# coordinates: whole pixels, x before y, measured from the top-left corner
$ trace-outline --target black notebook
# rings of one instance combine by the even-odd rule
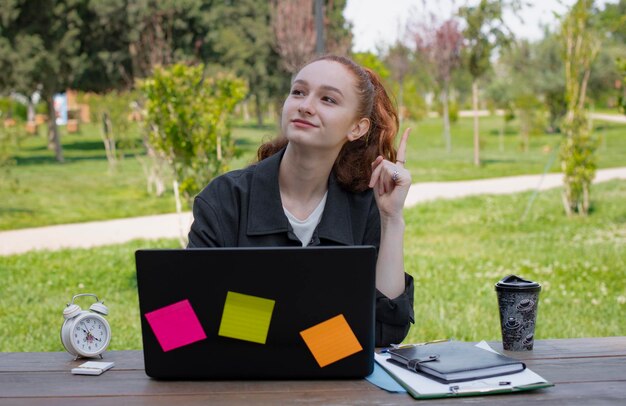
[[[407,368],[435,379],[447,383],[478,379],[521,372],[525,369],[525,364],[520,361],[497,353],[493,353],[477,347],[472,343],[453,341],[448,342],[431,344],[405,348],[389,350],[391,360],[401,364]]]

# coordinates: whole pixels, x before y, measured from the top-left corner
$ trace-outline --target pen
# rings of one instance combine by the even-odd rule
[[[381,349],[380,353],[386,353],[392,350],[400,349],[409,348],[431,344],[445,342],[450,341],[450,339],[436,339],[438,340],[434,340],[420,343],[402,344],[392,344],[390,345],[392,346]]]

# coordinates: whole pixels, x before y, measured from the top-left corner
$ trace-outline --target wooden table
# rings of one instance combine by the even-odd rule
[[[301,381],[158,381],[146,376],[143,369],[143,357],[141,351],[113,351],[105,354],[105,360],[115,361],[116,367],[98,377],[71,375],[70,369],[85,361],[75,361],[66,353],[0,353],[0,405],[134,405],[257,404],[280,405],[298,403],[330,405],[354,404],[412,404],[416,402],[407,394],[390,394],[363,380]],[[509,406],[520,404],[562,404],[567,405],[626,404],[626,337],[610,337],[606,338],[542,340],[535,343],[535,351],[520,353],[504,353],[525,360],[528,367],[556,385],[555,387],[525,393],[433,400],[437,405],[469,403],[480,404],[505,404]],[[492,342],[493,348],[502,352],[501,344]]]

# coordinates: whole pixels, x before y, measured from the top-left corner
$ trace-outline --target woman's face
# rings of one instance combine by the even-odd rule
[[[369,126],[369,120],[356,118],[359,101],[356,89],[355,78],[349,70],[339,63],[333,61],[321,60],[312,63],[304,67],[297,75],[292,84],[290,93],[283,106],[281,121],[282,132],[290,142],[305,146],[324,149],[339,150],[345,142],[354,140],[365,134]]]

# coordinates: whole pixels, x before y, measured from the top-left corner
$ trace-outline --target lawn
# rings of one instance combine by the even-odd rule
[[[512,273],[538,281],[542,286],[536,335],[537,339],[626,335],[626,250],[626,181],[613,181],[593,186],[593,214],[587,218],[569,219],[563,215],[558,189],[541,193],[525,221],[518,221],[531,194],[525,193],[501,196],[481,196],[425,203],[406,210],[406,270],[416,278],[415,307],[416,321],[406,341],[417,341],[447,337],[463,340],[499,339],[498,311],[493,285],[501,278]],[[104,299],[110,310],[109,320],[113,330],[112,350],[141,348],[139,320],[133,253],[138,248],[177,247],[177,240],[137,241],[126,244],[95,248],[32,253],[0,257],[0,351],[62,351],[59,336],[63,307],[78,292],[92,292]],[[80,302],[87,308],[90,301]]]
[[[94,125],[83,125],[80,134],[62,134],[66,162],[60,165],[54,161],[53,152],[47,149],[42,127],[41,136],[32,136],[24,140],[16,157],[17,165],[11,169],[11,177],[18,182],[18,187],[9,187],[10,182],[0,183],[0,230],[166,213],[176,211],[170,180],[166,183],[169,187],[164,197],[157,197],[148,193],[142,168],[137,157],[144,153],[139,142],[139,128],[135,125],[131,130],[137,146],[126,151],[126,155],[114,172],[109,169],[98,128]],[[481,118],[483,164],[479,168],[472,164],[472,120],[463,118],[452,126],[452,153],[446,153],[441,135],[441,120],[431,118],[415,123],[407,123],[414,128],[409,142],[407,167],[411,170],[414,182],[484,178],[534,173],[542,173],[547,163],[553,159],[560,136],[547,134],[532,137],[529,152],[522,152],[519,137],[515,132],[516,123],[511,124],[503,137],[499,136],[502,119],[498,117]],[[601,141],[598,154],[600,168],[626,165],[626,125],[596,122],[596,133]],[[231,163],[231,169],[241,168],[254,161],[256,149],[262,140],[271,138],[276,132],[275,126],[270,125],[263,128],[240,125],[232,130],[239,154]],[[550,171],[558,171],[558,162],[554,161]]]

